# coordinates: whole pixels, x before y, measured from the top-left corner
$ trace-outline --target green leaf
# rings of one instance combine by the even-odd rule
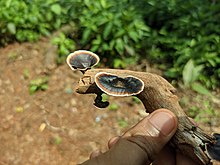
[[[106,0],[100,0],[100,2],[103,8],[106,8],[107,7],[107,3]]]
[[[51,7],[51,9],[55,14],[60,15],[61,13],[61,6],[58,4],[53,4]]]
[[[102,96],[102,101],[105,102],[109,100],[109,96],[103,93]]]
[[[126,52],[130,55],[134,55],[135,53],[134,49],[132,49],[134,48],[127,45],[125,45]]]
[[[102,41],[101,36],[99,35],[96,37],[97,38],[92,41],[92,45],[100,45]]]
[[[90,34],[91,34],[91,29],[88,29],[88,28],[83,31],[82,41],[81,39],[82,43],[83,44],[84,44],[88,42]]]
[[[60,40],[61,41],[59,37],[55,37],[51,39],[52,44],[56,45],[60,44]]]
[[[133,96],[132,98],[133,102],[137,104],[141,104],[142,103],[141,100],[137,97]]]
[[[193,60],[190,59],[186,64],[183,69],[182,75],[183,77],[183,81],[185,86],[189,87],[190,83],[191,84],[193,77],[193,71],[194,67]]]
[[[196,40],[194,39],[192,39],[190,43],[190,47],[192,47],[196,45]]]
[[[109,50],[109,47],[107,43],[103,43],[102,46],[102,50],[105,51]]]
[[[111,23],[113,22],[109,22],[105,28],[103,33],[104,39],[108,39],[107,38],[109,35],[112,29],[113,24]]]
[[[119,109],[119,105],[115,103],[113,103],[109,105],[108,108],[110,111],[115,111]]]
[[[47,90],[48,88],[48,84],[43,84],[40,86],[42,90]]]
[[[178,68],[170,68],[169,70],[165,71],[164,75],[165,73],[165,76],[172,78],[174,78],[178,77],[179,72]],[[161,67],[163,66],[162,64]]]
[[[11,34],[16,34],[16,27],[14,23],[8,23],[7,26],[8,29]]]
[[[203,71],[204,66],[202,65],[198,65],[194,67],[193,71],[192,75],[193,73],[192,79],[191,83],[192,81],[192,83],[197,80],[198,80],[199,74],[200,76],[202,69]]]
[[[10,7],[12,0],[7,0],[6,4],[6,8]]]
[[[117,38],[122,36],[126,33],[125,29],[120,29],[113,35]]]
[[[126,66],[126,64],[123,60],[116,58],[113,60],[113,67],[116,68],[125,68]]]
[[[123,128],[126,128],[128,126],[128,122],[126,120],[122,119],[121,119],[119,120],[118,121],[118,125]]]
[[[95,45],[91,47],[91,51],[94,52],[95,52],[99,49],[99,45]]]
[[[159,34],[166,36],[168,33],[166,29],[164,28],[162,28],[159,32]]]
[[[37,85],[31,85],[29,88],[29,93],[32,94],[37,91],[38,87]]]
[[[132,40],[135,40],[133,41],[138,42],[138,35],[135,31],[132,31],[128,32],[128,33]]]
[[[124,44],[121,38],[119,38],[116,40],[116,44],[115,47],[117,51],[119,54],[123,54],[124,48]]]
[[[183,78],[184,85],[187,87],[188,87],[194,82],[199,79],[198,78],[200,74],[200,72],[203,70],[204,66],[203,65],[199,65],[195,66],[192,59],[190,59],[186,64],[184,67],[182,74]]]
[[[114,47],[116,42],[114,41],[116,40],[111,40],[109,46],[110,44],[110,49],[114,49],[112,48]]]
[[[211,92],[205,87],[199,83],[194,82],[192,85],[192,89],[197,92],[204,95],[212,96]]]
[[[60,145],[62,142],[62,138],[58,136],[56,138],[55,136],[54,142],[56,145]]]
[[[193,90],[201,94],[205,95],[212,96],[211,92],[209,90],[199,83],[194,82],[192,85],[191,84]]]
[[[63,45],[60,45],[59,52],[61,55],[65,55],[69,54],[69,50],[67,49],[65,45],[61,44]]]

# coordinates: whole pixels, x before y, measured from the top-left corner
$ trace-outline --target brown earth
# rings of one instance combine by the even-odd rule
[[[37,43],[12,44],[4,48],[0,49],[0,139],[0,165],[40,165],[56,165],[60,164],[67,165],[73,165],[87,160],[90,153],[96,149],[107,150],[107,140],[114,136],[119,135],[146,115],[143,106],[131,98],[109,98],[110,102],[114,105],[109,108],[101,109],[96,108],[93,104],[95,96],[91,95],[80,95],[74,92],[74,88],[77,84],[77,82],[80,77],[80,73],[73,73],[66,64],[48,69],[46,57],[51,48],[48,39],[43,39]],[[37,78],[48,76],[48,89],[44,91],[38,91],[31,95],[29,93],[29,89],[30,81]],[[210,132],[215,131],[220,132],[218,116],[213,117],[214,124],[208,125],[201,125],[204,129]],[[183,91],[193,98],[195,93]],[[219,112],[219,106],[215,109]],[[154,72],[154,69],[149,70]]]

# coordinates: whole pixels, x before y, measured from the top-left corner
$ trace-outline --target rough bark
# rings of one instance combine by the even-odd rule
[[[80,78],[79,84],[76,90],[79,93],[84,94],[95,93],[100,96],[102,92],[96,85],[94,81],[94,77],[97,73],[102,72],[106,72],[114,74],[120,77],[125,77],[130,75],[139,78],[144,82],[145,86],[143,91],[139,94],[137,96],[142,102],[146,110],[146,112],[150,113],[159,108],[164,108],[168,109],[174,113],[178,118],[179,122],[177,131],[175,135],[170,142],[170,145],[180,152],[187,155],[200,164],[212,164],[210,160],[205,152],[205,143],[214,143],[214,137],[206,133],[198,127],[193,124],[189,119],[182,109],[179,104],[179,97],[175,94],[176,90],[170,83],[160,76],[154,74],[143,72],[138,72],[126,70],[106,69],[92,69],[86,71],[81,79]]]

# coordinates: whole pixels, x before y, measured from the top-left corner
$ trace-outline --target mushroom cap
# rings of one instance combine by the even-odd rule
[[[100,60],[98,56],[94,53],[89,51],[83,50],[78,50],[68,55],[66,61],[68,65],[69,65],[72,70],[76,70],[77,69],[82,70],[86,70],[97,64],[98,64],[99,60]]]
[[[210,158],[210,159],[214,159],[215,160],[220,161],[220,134],[216,133],[215,132],[213,136],[215,137],[216,141],[216,143],[214,144],[206,144],[206,147],[205,145],[207,153]]]
[[[98,87],[105,93],[109,95],[116,96],[127,96],[136,95],[143,91],[144,87],[144,82],[140,79],[136,77],[132,76],[123,77],[123,78],[113,74],[104,72],[100,72],[95,75],[95,82]]]

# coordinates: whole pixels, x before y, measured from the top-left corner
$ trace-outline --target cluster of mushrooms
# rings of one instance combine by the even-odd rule
[[[100,72],[95,75],[95,82],[98,87],[105,93],[109,95],[116,96],[127,96],[136,95],[143,91],[144,87],[144,82],[140,79],[136,77],[132,76],[130,76],[122,78],[110,73],[104,72]],[[92,52],[83,50],[79,50],[72,53],[67,57],[67,63],[73,71],[74,70],[79,70],[83,73],[87,70],[94,66],[98,64],[100,60],[98,56]]]
[[[83,50],[78,50],[68,55],[66,61],[69,66],[73,71],[78,70],[83,73],[83,77],[80,79],[78,87],[76,90],[78,93],[85,94],[93,93],[97,94],[94,104],[98,107],[103,108],[108,106],[110,104],[107,102],[102,102],[102,92],[112,96],[137,96],[141,100],[145,107],[146,111],[150,113],[159,108],[166,108],[172,111],[178,117],[179,123],[178,128],[176,133],[170,142],[170,145],[179,151],[187,155],[198,162],[198,164],[205,165],[212,164],[212,160],[220,161],[220,134],[216,133],[212,135],[207,134],[201,129],[193,124],[189,119],[180,106],[178,97],[175,94],[175,88],[163,78],[157,75],[149,73],[143,72],[138,72],[126,70],[114,69],[93,69],[91,68],[98,64],[100,60],[98,56],[94,53],[89,51]]]

